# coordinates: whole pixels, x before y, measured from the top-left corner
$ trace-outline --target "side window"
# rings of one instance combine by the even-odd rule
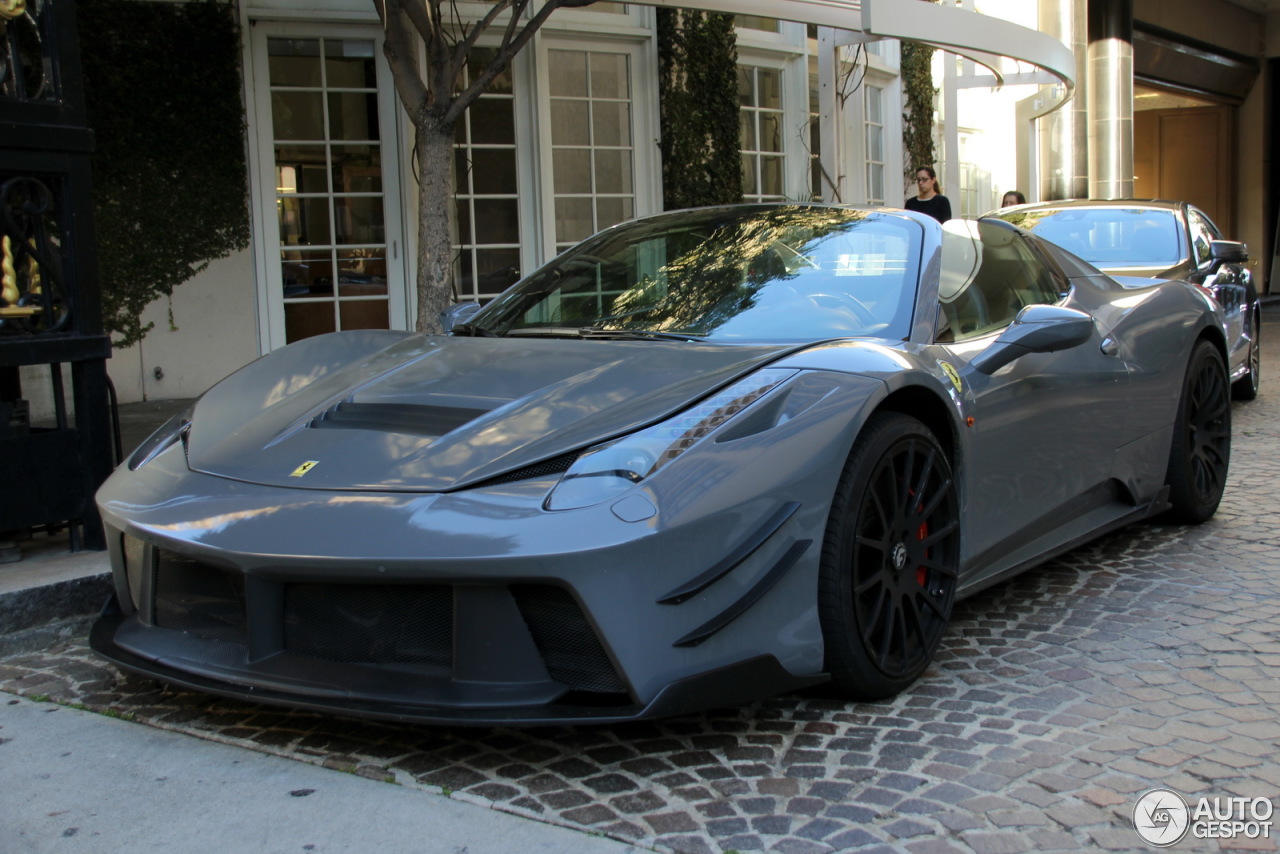
[[[1211,260],[1211,241],[1222,239],[1216,228],[1202,213],[1195,209],[1188,209],[1188,216],[1195,263],[1199,266]]]
[[[1053,274],[1013,228],[998,222],[953,220],[944,225],[942,269],[939,291],[938,327],[935,339],[938,343],[957,342],[985,335],[1002,329],[1011,323],[1022,308],[1028,305],[1054,303],[1060,299],[1059,286]]]

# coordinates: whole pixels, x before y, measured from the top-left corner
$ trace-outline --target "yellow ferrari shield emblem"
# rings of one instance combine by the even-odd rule
[[[957,371],[954,366],[947,362],[939,361],[939,365],[957,392],[962,392],[962,381]]]
[[[317,465],[319,461],[310,460],[305,462],[300,465],[291,473],[290,477],[301,477],[308,473],[313,468]]]

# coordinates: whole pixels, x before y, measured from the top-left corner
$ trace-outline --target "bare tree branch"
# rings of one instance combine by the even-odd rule
[[[405,10],[406,0],[383,0],[375,4],[386,34],[382,49],[391,69],[394,86],[407,112],[416,125],[420,112],[428,101],[428,92],[420,74],[415,43],[409,36],[408,15]],[[408,0],[410,6],[415,0]]]

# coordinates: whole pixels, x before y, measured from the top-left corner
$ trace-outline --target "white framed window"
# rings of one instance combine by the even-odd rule
[[[637,81],[650,80],[655,70],[650,55],[652,46],[629,40],[587,40],[552,35],[539,41],[539,90],[546,95],[538,102],[542,218],[546,259],[605,227],[657,211],[661,184],[656,145],[656,93]]]
[[[311,336],[341,329],[405,328],[407,298],[402,251],[402,218],[395,100],[381,51],[381,31],[376,27],[337,27],[263,22],[253,28],[254,132],[251,147],[256,205],[255,239],[265,249],[258,262],[260,321],[263,351]]]
[[[780,201],[786,198],[782,69],[756,65],[738,65],[738,83],[740,114],[740,152],[742,163],[744,201]]]
[[[866,200],[868,204],[884,205],[886,201],[885,191],[886,159],[886,137],[884,117],[884,92],[881,87],[868,84],[863,86],[866,184]]]
[[[516,123],[516,100],[512,69],[508,69],[467,109],[455,127],[454,276],[456,299],[486,301],[519,279],[523,268]],[[471,50],[465,75],[467,82],[491,60],[495,49],[482,47]]]

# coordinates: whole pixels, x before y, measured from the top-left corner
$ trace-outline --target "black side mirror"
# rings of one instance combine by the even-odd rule
[[[989,346],[972,361],[972,367],[979,372],[990,375],[1005,365],[1026,354],[1054,352],[1074,347],[1089,341],[1094,331],[1094,319],[1085,312],[1061,306],[1040,304],[1024,307],[1009,327]]]
[[[466,322],[480,310],[481,306],[478,302],[470,301],[452,305],[440,313],[440,324],[443,332],[448,333],[456,326]]]
[[[1210,251],[1211,257],[1215,262],[1238,263],[1246,263],[1249,259],[1247,244],[1235,241],[1217,240],[1210,243]]]

